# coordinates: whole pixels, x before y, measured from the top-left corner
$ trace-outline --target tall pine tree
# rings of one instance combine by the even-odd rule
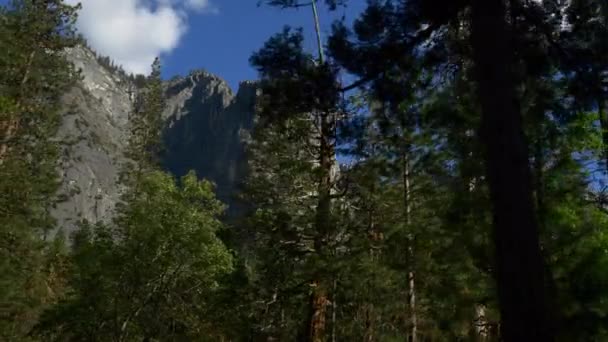
[[[58,145],[54,138],[59,121],[59,112],[62,106],[61,97],[74,82],[77,75],[65,56],[65,49],[75,44],[74,22],[77,8],[69,6],[58,0],[39,1],[29,0],[14,0],[0,7],[0,110],[0,274],[0,339],[17,341],[23,339],[35,321],[40,310],[56,298],[56,281],[51,256],[56,251],[43,240],[56,227],[48,211],[53,202],[58,183],[56,167],[58,154]]]

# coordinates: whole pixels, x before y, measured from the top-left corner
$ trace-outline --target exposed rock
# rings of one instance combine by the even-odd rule
[[[204,71],[196,71],[185,77],[176,79],[169,83],[166,90],[168,106],[165,115],[167,119],[167,127],[165,133],[165,154],[163,158],[166,169],[179,177],[194,169],[199,177],[215,181],[218,198],[229,205],[229,215],[235,215],[240,209],[235,195],[246,172],[246,164],[243,140],[243,134],[251,129],[253,124],[253,112],[257,86],[252,82],[242,82],[235,96],[225,81]]]
[[[58,195],[58,200],[52,211],[60,226],[68,233],[74,230],[77,223],[84,219],[92,223],[106,222],[112,218],[113,209],[120,199],[121,189],[117,183],[121,166],[127,161],[123,155],[128,139],[129,116],[133,103],[133,86],[128,79],[100,65],[94,53],[82,46],[68,51],[69,58],[82,73],[82,80],[64,97],[66,108],[58,135],[62,143],[62,156],[60,162],[61,186]],[[224,80],[203,71],[196,71],[185,77],[177,77],[166,83],[167,108],[163,114],[166,121],[163,166],[179,178],[193,168],[199,177],[213,181],[217,186],[218,197],[229,205],[229,213],[234,214],[240,209],[234,194],[246,171],[243,137],[253,124],[253,110],[257,86],[252,82],[242,82],[236,96]]]
[[[81,69],[82,79],[64,98],[66,109],[58,134],[62,144],[62,154],[60,162],[61,184],[57,202],[52,214],[57,218],[59,226],[68,232],[72,231],[77,223],[84,219],[93,223],[110,219],[112,211],[120,196],[120,190],[117,184],[118,172],[125,161],[123,153],[127,139],[128,119],[132,104],[132,96],[127,82],[99,65],[94,54],[83,46],[68,50],[68,56],[77,69]]]

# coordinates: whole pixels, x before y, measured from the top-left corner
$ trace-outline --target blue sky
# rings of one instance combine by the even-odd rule
[[[315,50],[315,43],[312,16],[309,8],[283,10],[266,6],[257,6],[257,0],[217,0],[218,14],[200,13],[193,15],[189,18],[189,28],[178,46],[170,53],[164,56],[164,75],[169,76],[177,74],[186,74],[192,69],[201,67],[227,80],[235,91],[239,81],[253,79],[257,76],[255,70],[250,67],[248,61],[250,55],[262,46],[265,41],[273,34],[281,30],[284,25],[301,26],[305,29],[307,49]],[[348,20],[352,20],[363,8],[365,2],[361,0],[353,0],[347,9],[341,8],[331,13],[325,10],[320,13],[324,32],[328,34],[332,21],[344,15]]]
[[[160,55],[163,62],[163,78],[169,78],[176,75],[184,75],[194,69],[204,69],[224,78],[235,91],[240,81],[257,79],[256,71],[250,67],[248,60],[252,53],[260,48],[267,39],[286,25],[305,28],[306,47],[312,51],[316,50],[311,9],[307,7],[283,10],[265,5],[258,6],[258,0],[63,0],[69,4],[83,4],[77,24],[78,29],[98,53],[110,57],[129,72],[146,73],[154,57]],[[319,4],[322,27],[325,36],[329,33],[332,22],[344,16],[350,24],[364,8],[366,0],[349,0],[348,6],[329,12],[323,3]],[[8,0],[0,0],[0,4],[6,4]]]

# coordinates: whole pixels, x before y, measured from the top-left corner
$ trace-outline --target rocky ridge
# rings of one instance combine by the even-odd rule
[[[122,154],[126,146],[129,114],[132,108],[133,98],[130,85],[118,76],[99,65],[93,52],[83,47],[78,47],[68,50],[67,55],[83,78],[64,96],[65,108],[57,137],[62,141],[60,167],[61,185],[58,194],[58,199],[52,211],[60,226],[70,232],[79,221],[85,220],[93,223],[108,220],[120,196],[120,189],[117,183],[120,166],[126,161]]]
[[[226,82],[214,75],[201,71],[196,71],[185,77],[176,79],[167,85],[167,109],[165,113],[167,124],[164,134],[166,150],[162,161],[166,169],[178,177],[194,169],[199,177],[213,180],[217,185],[216,191],[219,198],[230,205],[229,214],[235,214],[238,210],[238,202],[234,196],[238,189],[240,181],[245,177],[246,167],[243,139],[253,125],[253,110],[257,88],[253,82],[241,82],[238,92],[234,94]]]
[[[59,166],[61,185],[52,213],[62,228],[68,233],[74,230],[78,222],[85,220],[92,223],[105,222],[111,219],[122,190],[117,183],[121,167],[127,161],[123,155],[128,140],[129,118],[134,98],[134,86],[127,78],[100,65],[94,53],[85,47],[76,47],[67,52],[69,58],[81,72],[82,78],[74,88],[64,96],[65,109],[58,135],[61,145],[62,154]],[[228,205],[232,214],[238,211],[239,204],[234,199],[234,194],[246,172],[243,138],[252,127],[256,87],[254,82],[242,82],[237,93],[233,93],[227,83],[220,78],[204,71],[195,71],[184,77],[176,77],[166,83],[166,109],[163,115],[166,121],[164,133],[165,148],[162,162],[164,167],[178,177],[193,169],[199,177],[209,179],[216,183],[218,195]]]

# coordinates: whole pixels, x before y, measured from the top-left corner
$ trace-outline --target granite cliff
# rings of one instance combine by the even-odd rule
[[[253,112],[256,93],[255,83],[243,81],[235,95],[226,82],[214,75],[201,71],[196,71],[185,77],[176,78],[167,84],[167,108],[165,112],[166,122],[163,162],[164,168],[179,177],[194,169],[199,177],[215,181],[218,198],[229,205],[228,213],[232,215],[238,213],[240,207],[235,196],[241,180],[245,177],[246,167],[243,140],[253,124]]]
[[[117,182],[121,166],[126,160],[123,154],[128,139],[129,119],[136,87],[127,77],[102,65],[92,51],[84,47],[77,47],[67,52],[69,58],[81,72],[83,78],[64,96],[65,108],[58,134],[62,153],[59,168],[61,184],[56,203],[52,211],[58,222],[68,233],[83,219],[93,223],[111,220],[114,205],[119,201],[122,190]],[[234,195],[246,171],[243,138],[252,127],[256,88],[253,82],[243,82],[235,95],[223,79],[204,71],[195,71],[184,77],[176,77],[166,83],[166,101],[164,138],[165,146],[162,161],[162,166],[178,177],[193,169],[199,177],[209,179],[216,183],[218,196],[229,205],[229,212],[235,214],[239,207]]]

